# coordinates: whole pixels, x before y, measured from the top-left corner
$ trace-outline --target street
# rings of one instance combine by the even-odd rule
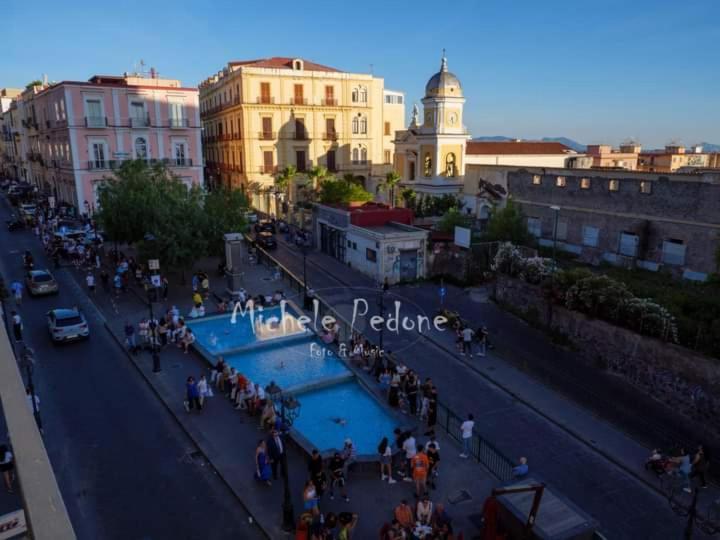
[[[36,363],[34,377],[36,392],[39,397],[45,443],[77,536],[82,539],[127,538],[159,539],[168,538],[260,538],[258,530],[249,525],[246,512],[217,474],[196,452],[196,448],[104,328],[102,316],[69,273],[75,269],[52,270],[60,286],[60,295],[37,298],[24,297],[20,311],[24,324],[24,338],[35,351]],[[37,268],[52,268],[39,242],[29,230],[9,233],[4,226],[0,232],[0,270],[7,285],[23,276],[21,255],[27,248],[32,252]],[[51,308],[77,306],[84,312],[91,330],[90,340],[53,346],[46,327],[45,314]],[[0,213],[4,221],[10,214],[8,202],[3,198]],[[16,309],[10,299],[6,308]]]

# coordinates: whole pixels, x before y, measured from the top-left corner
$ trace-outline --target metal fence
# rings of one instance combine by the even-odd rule
[[[501,481],[507,481],[512,479],[513,462],[489,442],[478,434],[474,433],[471,440],[470,455],[482,464],[497,478]],[[437,420],[436,427],[440,428],[456,441],[462,445],[460,426],[464,419],[444,404],[438,401]],[[262,248],[256,247],[258,263],[266,263],[276,268],[283,280],[287,282],[292,290],[302,294],[304,287],[302,279],[284,266]],[[316,294],[315,298],[318,302],[318,320],[327,315],[331,316],[338,322],[339,328],[338,338],[340,342],[348,342],[353,336],[353,329],[351,323],[338,313],[326,302]],[[391,354],[387,357],[388,365],[393,366],[398,364],[399,360],[395,354]],[[368,337],[359,332],[354,333],[364,339]],[[373,339],[367,338],[369,342],[373,344]],[[248,236],[248,241],[252,241]]]

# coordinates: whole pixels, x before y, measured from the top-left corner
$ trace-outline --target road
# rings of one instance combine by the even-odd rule
[[[102,317],[69,273],[74,269],[53,271],[61,289],[59,296],[24,299],[20,312],[24,322],[26,339],[36,354],[35,381],[47,450],[74,527],[79,539],[164,539],[261,538],[257,529],[248,525],[248,516],[232,493],[207,463],[195,453],[197,449],[105,330]],[[0,271],[8,283],[22,277],[21,253],[30,248],[37,263],[35,268],[50,267],[41,245],[29,231],[9,233],[4,226],[0,231]],[[84,342],[56,346],[51,343],[45,324],[45,313],[52,307],[80,306],[89,322],[92,337]],[[9,216],[9,205],[4,197],[0,203],[0,215],[3,221]]]

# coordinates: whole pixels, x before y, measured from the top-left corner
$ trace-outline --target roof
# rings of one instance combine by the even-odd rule
[[[466,154],[479,155],[510,154],[525,154],[529,155],[548,154],[561,154],[576,153],[573,149],[559,142],[543,141],[469,141],[466,146]]]
[[[241,66],[280,69],[293,69],[292,62],[299,58],[283,57],[271,57],[271,58],[251,60],[233,61],[229,63],[232,66]],[[305,71],[341,72],[341,70],[306,60],[302,59]]]

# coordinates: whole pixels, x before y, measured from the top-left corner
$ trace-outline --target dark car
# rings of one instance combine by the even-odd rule
[[[274,234],[276,233],[276,229],[275,225],[272,221],[268,220],[259,220],[254,226],[256,233],[264,232],[268,232]]]
[[[257,234],[256,238],[256,242],[259,247],[266,249],[275,249],[277,246],[277,244],[273,234],[266,231],[262,231]]]

